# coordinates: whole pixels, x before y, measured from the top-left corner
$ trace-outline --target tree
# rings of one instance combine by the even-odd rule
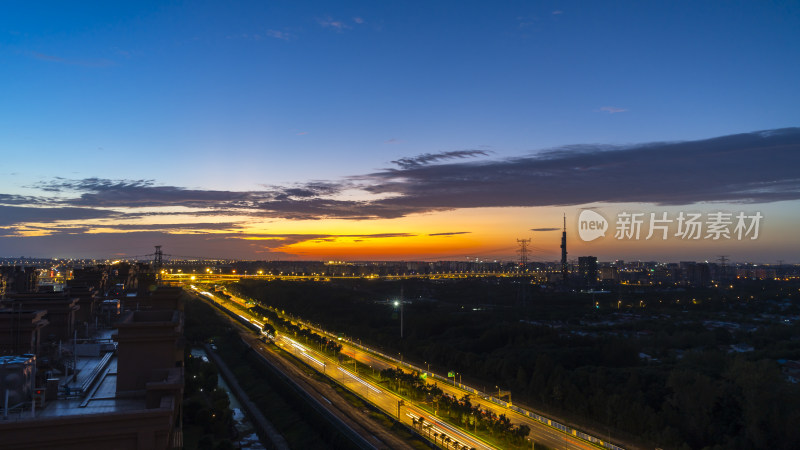
[[[529,426],[524,424],[516,426],[512,431],[513,435],[517,438],[520,443],[524,442],[524,439],[529,435],[531,430]]]

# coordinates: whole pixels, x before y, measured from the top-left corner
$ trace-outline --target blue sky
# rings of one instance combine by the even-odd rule
[[[799,126],[800,6],[795,2],[205,2],[5,2],[0,20],[0,154],[0,194],[38,196],[32,207],[55,207],[41,198],[61,199],[80,194],[41,190],[55,179],[151,180],[151,185],[196,190],[241,192],[303,185],[314,180],[341,184],[397,166],[391,162],[424,154],[465,151],[481,152],[436,163],[493,163],[567,146],[627,145],[668,141],[694,141],[729,135]],[[0,240],[0,254],[29,245],[37,254],[46,250],[24,231],[25,218],[21,215]],[[272,221],[250,226],[262,229],[291,228],[292,217],[271,216]],[[412,224],[382,224],[373,233],[408,232]],[[319,219],[316,234],[348,226]],[[95,228],[97,223],[53,222],[54,226]],[[118,221],[135,219],[118,208]],[[525,229],[508,231],[511,243]],[[472,206],[442,204],[443,209]],[[183,232],[158,230],[176,236]],[[85,203],[82,208],[103,208]]]

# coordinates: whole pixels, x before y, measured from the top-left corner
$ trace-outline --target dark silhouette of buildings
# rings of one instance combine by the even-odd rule
[[[0,294],[0,298],[8,292],[25,293],[37,291],[37,283],[38,279],[36,271],[34,267],[8,266],[0,266]]]
[[[125,294],[114,302],[124,310],[119,317],[108,315],[102,306],[110,279],[128,276],[141,268],[134,266],[135,270],[109,275],[109,267],[77,269],[64,292],[35,292],[31,287],[29,274],[36,271],[7,270],[13,279],[14,293],[8,292],[0,302],[0,361],[5,379],[24,380],[16,386],[7,409],[0,403],[0,447],[7,449],[84,449],[88,448],[163,449],[182,448],[181,417],[183,385],[183,306],[180,288],[148,288],[145,295]]]

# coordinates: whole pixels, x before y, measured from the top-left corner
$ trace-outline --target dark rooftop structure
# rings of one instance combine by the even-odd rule
[[[34,369],[30,381],[32,394],[20,393],[20,399],[0,415],[0,446],[4,449],[38,449],[47,448],[70,449],[103,448],[128,449],[165,449],[182,448],[181,418],[183,385],[183,316],[179,289],[156,290],[150,295],[156,299],[151,309],[125,312],[116,325],[116,332],[111,329],[100,330],[93,340],[94,344],[80,344],[70,350],[74,363],[66,373],[44,367]],[[45,310],[6,310],[0,310],[0,345],[22,356],[8,357],[15,365],[5,367],[10,370],[27,361],[27,367],[35,367],[32,342],[38,342],[36,336],[48,323]],[[85,353],[79,351],[82,346],[97,346],[98,351]],[[20,338],[4,344],[3,338],[13,335]],[[156,309],[156,305],[179,306],[173,309]],[[71,297],[71,305],[76,306],[77,299]],[[60,305],[65,297],[60,300],[49,299]],[[17,329],[18,333],[6,333]]]

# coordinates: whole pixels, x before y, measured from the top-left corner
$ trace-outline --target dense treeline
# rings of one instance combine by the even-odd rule
[[[799,448],[800,444],[800,389],[786,381],[775,359],[800,359],[800,325],[762,325],[755,331],[708,330],[702,320],[726,315],[755,316],[764,308],[763,302],[735,302],[729,293],[718,294],[707,290],[666,294],[621,292],[614,297],[649,304],[648,308],[629,309],[637,312],[635,320],[621,321],[618,316],[621,311],[604,306],[598,310],[587,296],[540,291],[509,280],[404,281],[405,298],[413,300],[404,306],[405,338],[399,339],[399,312],[389,301],[400,293],[399,283],[372,281],[345,283],[250,282],[234,285],[241,294],[379,347],[422,365],[425,361],[439,373],[455,370],[463,375],[465,383],[490,391],[498,387],[511,390],[514,400],[581,425],[601,436],[668,448]],[[728,353],[727,345],[745,341],[755,349],[743,354]]]
[[[525,439],[531,431],[527,425],[512,425],[509,420],[504,414],[498,415],[491,411],[472,404],[468,394],[459,399],[454,396],[445,393],[435,384],[426,383],[421,377],[419,372],[408,372],[398,369],[387,368],[380,372],[381,381],[390,389],[419,402],[423,402],[431,406],[437,416],[442,417],[454,423],[479,435],[485,433],[508,446],[520,446],[525,444]],[[413,425],[437,441],[441,439],[447,442],[447,435],[440,436],[432,430],[432,425],[429,421],[426,425],[424,416],[414,420]],[[457,449],[458,442],[453,443]]]
[[[335,356],[341,351],[342,345],[335,341],[319,334],[306,327],[298,325],[289,320],[283,318],[273,311],[257,305],[249,308],[254,315],[261,317],[269,322],[264,324],[264,331],[270,330],[273,334],[276,328],[281,331],[288,334],[313,343],[318,347],[325,350]]]

